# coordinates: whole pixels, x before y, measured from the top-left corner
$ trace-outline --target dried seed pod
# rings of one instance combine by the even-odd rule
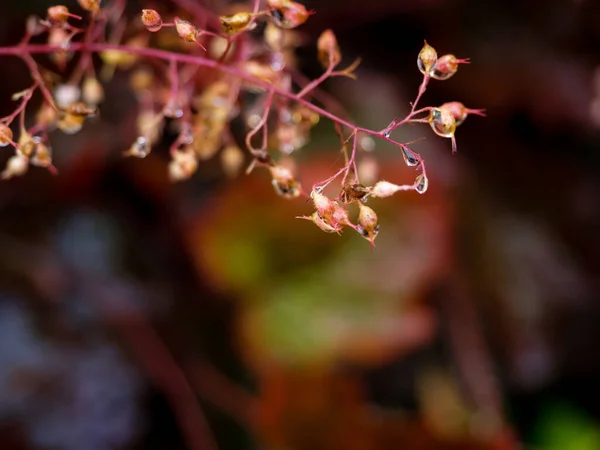
[[[159,31],[162,27],[163,23],[162,18],[159,13],[155,10],[149,9],[143,9],[141,18],[142,22],[148,31],[155,32]]]
[[[7,162],[6,166],[4,170],[0,175],[0,179],[9,179],[16,176],[20,176],[26,173],[28,169],[29,163],[29,159],[22,155],[17,153],[10,158]]]
[[[447,54],[438,58],[433,67],[430,69],[429,74],[431,77],[437,80],[446,80],[450,78],[457,72],[459,64],[465,64],[469,63],[468,59],[460,59],[456,58],[454,54]]]
[[[200,33],[194,25],[187,21],[183,20],[178,17],[175,17],[174,20],[176,30],[178,34],[184,41],[189,42],[196,42],[198,38]]]
[[[49,22],[53,25],[62,25],[71,17],[78,19],[82,19],[82,17],[74,14],[70,13],[67,7],[63,5],[57,5],[47,8],[47,18]]]
[[[323,231],[329,233],[340,233],[340,230],[336,228],[327,222],[324,218],[320,216],[318,212],[314,211],[310,216],[302,216],[296,217],[312,221],[316,225]]]
[[[290,170],[281,166],[273,166],[268,168],[271,173],[273,186],[278,195],[289,199],[296,198],[301,194],[301,187]]]
[[[18,143],[19,147],[17,153],[27,158],[31,157],[35,150],[37,145],[42,141],[39,137],[35,137],[31,135],[24,130],[20,135]]]
[[[437,51],[426,42],[428,41],[424,41],[424,45],[419,53],[417,61],[417,65],[420,72],[424,75],[429,75],[431,70],[434,66],[437,60]]]
[[[219,18],[222,27],[225,33],[230,34],[235,34],[240,32],[244,30],[252,20],[253,16],[250,12],[240,12],[232,15],[222,16]]]
[[[9,145],[12,141],[13,137],[13,133],[10,127],[4,124],[0,123],[0,147],[4,147]]]
[[[365,199],[369,193],[369,189],[360,183],[354,184],[347,184],[343,186],[342,191],[340,197],[343,203],[350,203],[354,201],[359,201]]]
[[[357,227],[357,231],[367,240],[374,246],[374,241],[378,234],[380,227],[378,222],[378,218],[376,214],[373,209],[359,202],[359,223]]]
[[[399,191],[411,190],[413,187],[409,185],[397,185],[387,181],[381,181],[377,182],[374,186],[370,188],[370,196],[377,198],[383,198],[391,196]]]
[[[51,148],[44,143],[40,141],[36,146],[34,155],[30,158],[30,163],[36,166],[40,167],[49,168],[52,164],[52,155]]]
[[[332,30],[328,29],[323,31],[319,37],[317,42],[318,58],[322,66],[327,69],[331,65],[335,67],[341,62],[341,52],[335,36]]]
[[[100,8],[100,1],[102,0],[78,0],[79,5],[85,10],[94,13],[98,12]]]
[[[443,110],[447,110],[454,118],[457,126],[462,124],[469,114],[472,114],[481,116],[485,116],[485,110],[481,109],[471,109],[466,107],[460,102],[455,101],[451,102],[445,103],[438,108]]]
[[[270,2],[273,4],[277,4],[277,7],[271,7],[270,13],[274,23],[280,28],[289,29],[294,28],[304,23],[310,15],[314,14],[314,11],[308,11],[304,5],[293,1],[276,2]]]

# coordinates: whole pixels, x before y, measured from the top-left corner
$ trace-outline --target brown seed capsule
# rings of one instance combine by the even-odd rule
[[[13,133],[10,127],[4,124],[0,124],[0,147],[4,147],[9,145],[12,141],[13,137]]]
[[[141,18],[142,22],[148,31],[155,32],[159,31],[162,27],[163,23],[162,19],[160,15],[156,10],[148,9],[143,9]]]
[[[457,59],[453,54],[448,54],[442,56],[438,58],[433,67],[430,69],[429,74],[431,77],[437,80],[446,80],[453,76],[457,72],[459,64],[466,64],[469,62],[468,59]]]
[[[365,198],[369,192],[369,189],[360,183],[354,184],[348,184],[344,185],[342,189],[341,198],[342,202],[346,203],[350,203],[356,200],[361,200]]]
[[[197,28],[189,22],[181,19],[175,16],[174,21],[176,30],[178,34],[184,41],[189,42],[196,42],[199,36],[199,32]]]
[[[221,25],[225,33],[230,34],[235,34],[244,30],[252,20],[253,15],[248,12],[240,12],[235,14],[226,16],[221,16],[220,19]]]
[[[319,37],[317,42],[318,58],[322,66],[327,69],[330,65],[335,66],[339,64],[341,60],[341,52],[335,36],[332,30],[328,29],[323,31]]]
[[[437,53],[434,48],[429,45],[425,40],[424,45],[420,52],[418,56],[417,63],[419,69],[423,75],[428,75],[435,64],[437,60]]]
[[[304,219],[312,221],[316,225],[323,231],[329,233],[340,233],[340,230],[333,226],[329,223],[315,211],[309,216],[303,216],[297,217]]]

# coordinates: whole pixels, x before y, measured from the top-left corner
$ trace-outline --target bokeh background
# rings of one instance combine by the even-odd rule
[[[427,137],[413,146],[427,161],[430,189],[425,195],[409,193],[371,204],[380,215],[381,229],[374,252],[356,233],[329,236],[296,216],[311,212],[304,200],[290,202],[275,196],[265,172],[227,180],[217,158],[204,164],[190,181],[174,185],[166,180],[167,142],[142,161],[120,157],[135,137],[133,103],[126,75],[118,73],[107,87],[100,118],[75,136],[52,135],[58,178],[39,169],[0,185],[0,448],[5,449],[340,449],[499,449],[600,450],[600,358],[600,42],[600,5],[597,0],[422,0],[325,0],[306,3],[317,12],[301,29],[308,44],[298,52],[298,67],[311,78],[320,74],[313,44],[323,28],[334,29],[346,60],[362,57],[358,80],[333,80],[325,88],[342,102],[359,124],[379,129],[408,108],[421,80],[415,62],[424,38],[441,53],[451,52],[473,61],[447,82],[431,82],[422,104],[434,106],[453,99],[487,111],[488,118],[471,117],[457,130],[458,154],[451,155],[449,141],[435,137],[426,125],[403,126],[394,136],[403,141]],[[340,161],[333,128],[323,120],[296,158],[300,178],[308,185],[333,173]],[[0,45],[18,42],[28,14],[42,14],[51,1],[0,2]],[[27,72],[16,58],[2,58],[0,76],[0,116],[12,111],[11,94],[28,86]],[[379,143],[361,158],[378,161],[382,178],[410,183],[414,175],[395,151]],[[212,0],[207,6],[218,12],[225,0]],[[0,152],[2,166],[10,152]]]

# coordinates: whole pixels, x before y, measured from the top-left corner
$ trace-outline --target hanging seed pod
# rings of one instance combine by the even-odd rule
[[[447,110],[454,118],[457,126],[462,124],[469,114],[472,114],[481,116],[485,116],[485,110],[481,109],[471,109],[466,107],[460,102],[454,101],[456,102],[451,102],[445,103],[438,108],[443,110]]]
[[[297,198],[301,192],[300,184],[299,184],[290,170],[281,166],[274,166],[269,168],[272,178],[272,184],[278,195],[288,199]]]
[[[0,147],[5,147],[11,144],[13,137],[13,133],[10,127],[4,124],[0,124]]]
[[[23,175],[27,172],[29,164],[29,159],[21,154],[15,154],[8,160],[4,171],[0,174],[0,178],[5,180],[17,176]]]
[[[142,136],[138,136],[129,149],[125,153],[124,151],[124,156],[130,156],[139,158],[143,158],[147,156],[151,151],[151,147],[147,139]]]
[[[332,30],[328,29],[323,31],[319,37],[317,43],[318,59],[322,66],[326,69],[331,65],[335,67],[341,62],[341,52],[336,37]]]
[[[199,32],[197,28],[189,22],[181,19],[175,16],[174,21],[176,30],[179,36],[186,42],[196,42],[199,36]]]
[[[78,132],[82,129],[85,118],[85,116],[81,115],[66,113],[61,116],[58,121],[57,125],[60,130],[67,134],[74,134]]]
[[[374,241],[378,234],[380,227],[378,222],[378,218],[374,210],[367,206],[359,202],[359,223],[357,227],[357,230],[361,236],[370,242],[372,247],[374,245]]]
[[[304,23],[310,15],[314,14],[314,11],[308,11],[304,5],[293,1],[289,1],[275,2],[271,2],[271,4],[276,4],[276,7],[271,6],[270,13],[274,23],[280,28],[289,29],[294,28]]]
[[[141,18],[142,22],[148,31],[155,32],[159,31],[162,27],[163,23],[162,18],[158,12],[154,10],[150,9],[143,9]]]
[[[425,40],[424,45],[419,54],[417,60],[417,65],[420,72],[424,75],[428,75],[436,63],[437,59],[437,53],[434,48],[429,45]]]
[[[347,184],[343,186],[340,198],[343,203],[350,203],[354,201],[360,201],[364,199],[366,200],[366,197],[369,193],[369,189],[363,185],[359,183],[353,184]]]
[[[436,61],[434,66],[430,69],[429,74],[431,77],[437,80],[446,80],[450,78],[457,72],[459,64],[465,64],[469,63],[468,59],[459,59],[454,56],[456,55],[448,54],[440,57]]]
[[[222,27],[225,33],[232,35],[240,32],[245,30],[252,20],[253,16],[250,12],[240,12],[235,14],[226,16],[222,16],[219,18]]]

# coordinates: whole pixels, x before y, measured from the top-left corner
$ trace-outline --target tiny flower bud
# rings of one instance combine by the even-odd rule
[[[422,194],[426,192],[428,188],[428,179],[425,174],[422,173],[416,177],[414,185],[414,189],[420,194]]]
[[[100,7],[100,1],[102,0],[78,0],[79,5],[85,10],[94,13],[99,11]]]
[[[223,29],[225,33],[230,34],[235,34],[245,29],[251,21],[253,16],[251,13],[245,12],[240,12],[233,15],[223,16],[220,17],[220,21]]]
[[[326,69],[331,66],[335,66],[339,64],[341,60],[341,52],[335,36],[332,30],[328,29],[323,31],[319,37],[317,42],[318,58],[322,66]]]
[[[308,11],[305,6],[299,3],[291,1],[282,1],[280,7],[272,8],[270,11],[273,21],[278,27],[286,29],[294,28],[304,23],[310,15],[314,14],[314,11]],[[274,5],[280,2],[272,2]]]
[[[49,22],[54,25],[61,25],[67,21],[69,17],[73,17],[81,20],[81,17],[70,13],[67,7],[63,5],[57,5],[47,8],[47,17]]]
[[[82,88],[82,97],[85,102],[92,105],[97,105],[102,102],[104,97],[104,93],[103,88],[100,82],[94,77],[86,77],[83,83]]]
[[[429,72],[429,75],[433,78],[437,80],[446,80],[453,76],[457,72],[459,64],[466,64],[469,62],[468,59],[457,59],[453,54],[447,54],[439,57]]]
[[[299,184],[290,170],[281,166],[273,166],[269,167],[272,177],[272,183],[275,190],[280,196],[291,199],[299,196],[301,192],[300,184]]]
[[[481,109],[471,109],[466,107],[460,102],[449,102],[442,105],[439,108],[443,110],[447,110],[454,118],[457,126],[462,124],[469,114],[472,114],[481,116],[485,116],[485,110]]]
[[[174,21],[177,33],[184,41],[189,42],[196,42],[199,35],[199,32],[197,28],[189,22],[181,19],[177,17],[175,17]]]
[[[425,41],[423,47],[420,52],[418,56],[417,63],[419,69],[423,75],[429,75],[429,73],[435,64],[437,60],[437,53],[433,47],[432,47]]]
[[[20,176],[26,173],[28,169],[28,158],[19,154],[16,154],[7,161],[6,169],[0,174],[0,179],[9,179],[15,176]]]
[[[413,189],[413,187],[404,185],[400,186],[386,181],[378,181],[370,190],[370,196],[377,198],[383,198],[391,196],[397,192],[403,190],[408,190]]]
[[[380,227],[378,223],[378,218],[374,210],[367,206],[359,202],[359,224],[357,227],[357,231],[374,246],[374,241],[378,234]]]
[[[141,19],[144,26],[149,30],[147,31],[155,32],[159,31],[162,27],[163,22],[161,16],[157,11],[150,9],[142,9],[142,15]]]
[[[0,124],[0,147],[4,147],[8,145],[12,142],[13,137],[13,133],[10,127],[4,124]]]

